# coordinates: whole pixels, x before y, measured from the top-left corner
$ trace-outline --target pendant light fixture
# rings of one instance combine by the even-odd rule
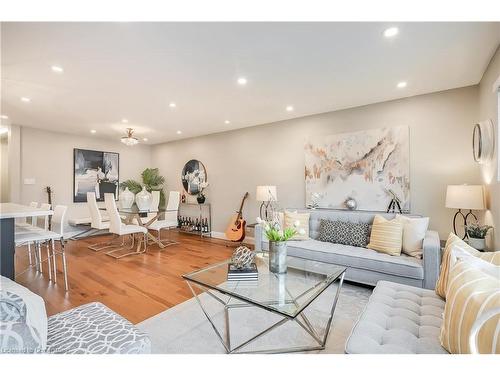
[[[127,135],[121,138],[121,142],[128,146],[133,146],[137,144],[139,142],[137,138],[133,136],[133,134],[134,130],[131,128],[127,128]]]

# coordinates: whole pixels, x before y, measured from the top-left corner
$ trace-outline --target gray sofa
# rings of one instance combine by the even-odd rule
[[[438,233],[434,231],[428,231],[424,240],[423,249],[423,259],[419,259],[402,254],[401,256],[392,256],[364,248],[336,244],[318,241],[320,220],[325,219],[346,221],[360,223],[372,223],[375,215],[379,214],[389,219],[394,217],[394,214],[390,214],[375,212],[318,209],[298,210],[300,212],[307,212],[311,214],[309,225],[311,239],[303,241],[288,241],[288,255],[313,260],[340,265],[347,267],[345,279],[363,284],[375,286],[377,282],[382,280],[429,289],[433,289],[438,278],[441,259],[440,242]],[[268,251],[269,247],[261,226],[257,225],[255,229],[255,249]]]

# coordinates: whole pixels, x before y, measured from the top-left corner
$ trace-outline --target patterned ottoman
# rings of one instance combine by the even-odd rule
[[[48,318],[48,335],[46,353],[80,354],[140,354],[146,354],[151,352],[151,342],[148,336],[140,331],[131,323],[101,303],[93,302],[55,315]]]

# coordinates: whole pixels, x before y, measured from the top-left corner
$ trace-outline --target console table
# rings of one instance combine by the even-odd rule
[[[211,207],[210,203],[205,203],[201,204],[197,203],[182,203],[182,201],[179,205],[179,216],[183,216],[181,208],[197,208],[197,213],[196,211],[197,218],[201,221],[207,218],[208,222],[208,232],[190,230],[180,227],[178,229],[180,232],[198,235],[202,237],[211,237],[211,231],[212,227],[211,222]]]

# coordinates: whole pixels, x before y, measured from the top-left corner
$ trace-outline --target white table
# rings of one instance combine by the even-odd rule
[[[15,218],[21,218],[52,215],[54,211],[37,208],[34,208],[27,206],[14,203],[0,203],[0,274],[13,280],[14,280],[15,270],[14,254],[15,252],[15,242],[14,238],[15,234]]]

